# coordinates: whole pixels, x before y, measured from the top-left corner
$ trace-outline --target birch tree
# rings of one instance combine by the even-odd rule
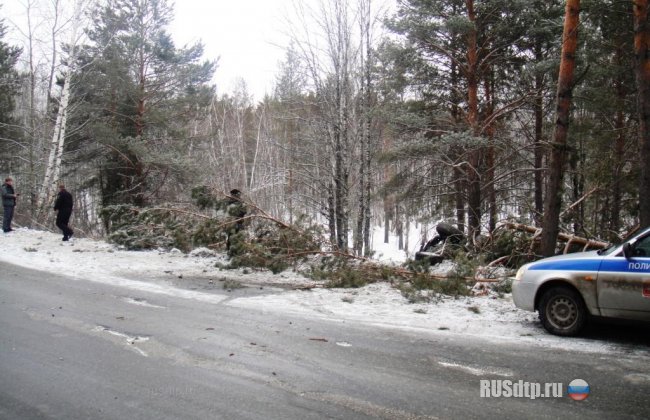
[[[50,149],[44,176],[39,195],[39,212],[43,212],[50,202],[53,194],[56,190],[56,185],[60,180],[62,158],[64,150],[68,117],[70,110],[70,102],[72,78],[76,70],[74,66],[78,63],[77,55],[84,29],[84,21],[83,17],[87,9],[89,2],[82,0],[77,0],[74,7],[74,11],[70,21],[70,37],[67,46],[66,68],[63,72],[63,85],[57,109],[56,118],[50,143]]]
[[[355,232],[354,250],[359,255],[369,256],[371,252],[371,201],[373,174],[372,160],[373,136],[372,128],[373,112],[373,98],[377,96],[374,90],[372,69],[374,64],[373,53],[373,43],[372,39],[374,26],[373,4],[372,0],[360,0],[358,4],[358,18],[360,39],[359,72],[360,81],[359,104],[360,131],[359,142],[359,169],[357,222]]]
[[[319,120],[313,120],[314,135],[318,138],[316,148],[321,157],[313,160],[318,163],[320,174],[328,174],[328,178],[318,180],[326,194],[325,212],[327,216],[331,242],[339,249],[347,251],[350,213],[350,167],[352,160],[351,133],[350,129],[355,85],[353,79],[353,71],[358,63],[358,52],[353,43],[353,21],[350,15],[350,9],[348,0],[323,0],[318,3],[317,10],[311,9],[304,4],[296,2],[296,11],[300,17],[299,28],[294,34],[294,39],[310,74],[310,81],[315,91],[316,107],[320,113]],[[315,32],[314,25],[319,29]]]
[[[25,39],[25,55],[27,74],[24,79],[26,94],[22,100],[23,107],[20,111],[21,115],[22,137],[25,143],[24,164],[26,168],[26,178],[24,188],[28,191],[29,207],[30,215],[34,215],[36,211],[37,192],[36,183],[40,145],[38,103],[38,88],[37,83],[38,77],[39,57],[36,50],[38,41],[36,30],[35,16],[37,8],[35,0],[27,0],[25,7],[27,20],[25,30],[19,29]]]

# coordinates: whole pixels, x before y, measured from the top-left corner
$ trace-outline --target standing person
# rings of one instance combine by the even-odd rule
[[[4,210],[3,223],[3,232],[7,233],[13,231],[11,227],[11,223],[13,218],[14,211],[16,204],[16,198],[21,194],[16,194],[13,187],[13,180],[11,177],[7,177],[4,183],[1,188],[2,194],[2,201]]]
[[[234,222],[227,230],[227,249],[231,254],[231,247],[233,243],[233,238],[244,228],[244,224],[242,218],[246,215],[247,211],[245,204],[241,201],[241,191],[237,189],[230,190],[230,195],[226,202],[226,211],[229,216],[235,218]]]
[[[65,188],[65,184],[59,184],[59,192],[55,201],[54,210],[57,211],[56,224],[57,227],[63,231],[63,241],[68,241],[69,239],[74,233],[72,229],[68,225],[71,215],[73,207],[73,200],[72,196]]]

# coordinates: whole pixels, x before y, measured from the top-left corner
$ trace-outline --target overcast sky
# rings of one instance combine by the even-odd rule
[[[179,46],[201,39],[205,46],[205,57],[211,59],[220,58],[215,77],[219,94],[232,91],[236,80],[241,77],[246,81],[249,90],[257,99],[261,99],[265,92],[271,93],[279,63],[284,57],[284,49],[288,43],[284,28],[286,24],[285,17],[291,6],[292,0],[177,0],[175,8],[175,21],[170,30]]]
[[[279,63],[284,57],[284,51],[288,43],[286,32],[286,13],[292,9],[292,0],[175,0],[175,19],[168,29],[179,47],[201,40],[205,47],[204,58],[209,59],[220,59],[214,78],[219,94],[232,92],[237,79],[246,80],[249,92],[257,99],[262,99],[265,92],[271,93]],[[0,18],[4,18],[10,32],[5,40],[12,45],[21,45],[26,38],[19,32],[27,33],[26,8],[27,0],[0,0]],[[33,13],[33,25],[37,27],[45,19],[43,15],[48,13],[36,9]],[[35,7],[45,10],[52,7],[44,0],[35,2]],[[64,7],[69,12],[73,8],[74,0],[63,0]],[[43,49],[49,47],[51,41],[44,41]],[[41,51],[45,56],[50,57],[50,52]],[[21,30],[13,31],[13,26],[18,26]],[[45,33],[40,38],[50,36]]]
[[[295,20],[287,17],[294,14],[294,3],[315,7],[318,0],[175,0],[175,18],[168,29],[179,47],[201,40],[205,46],[204,59],[220,59],[214,78],[219,95],[233,92],[238,80],[246,81],[248,91],[257,100],[261,100],[266,92],[271,94],[280,62],[284,59],[289,40],[289,21]],[[38,10],[33,11],[32,26],[48,31],[50,24],[46,15],[51,13],[52,3],[48,0],[1,0],[0,15],[11,30],[6,40],[11,45],[22,45],[27,31],[26,4],[31,1]],[[36,53],[49,58],[49,33],[43,32],[40,36],[43,42],[35,46]],[[62,0],[65,15],[70,15],[75,0]],[[387,8],[394,0],[373,0],[373,7]],[[12,31],[12,26],[18,26],[22,31]],[[44,58],[45,68],[50,66]],[[174,0],[169,0],[169,4],[173,4]]]

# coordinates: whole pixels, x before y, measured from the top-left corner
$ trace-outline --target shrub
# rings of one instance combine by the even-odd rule
[[[231,228],[237,219],[222,212],[217,218],[174,208],[141,208],[125,205],[117,205],[104,207],[100,213],[107,229],[109,241],[125,247],[130,250],[156,249],[160,248],[167,249],[176,248],[189,253],[194,247],[223,248],[230,232],[230,262],[226,268],[248,267],[269,269],[274,273],[278,273],[307,260],[310,255],[320,252],[323,233],[322,227],[313,223],[306,217],[299,217],[295,225],[290,226],[266,217],[260,217],[249,223],[245,223],[244,229],[234,233]],[[193,190],[193,196],[199,203],[200,207],[217,206],[215,198],[210,196],[204,186]]]
[[[504,266],[511,268],[517,268],[526,263],[531,261],[534,257],[530,252],[531,246],[531,236],[525,232],[508,230],[497,230],[494,234],[493,240],[487,248],[486,256],[486,260],[493,261],[502,257],[508,257],[504,262]]]
[[[454,257],[454,267],[448,274],[446,278],[435,277],[429,274],[429,265],[420,261],[409,261],[405,264],[407,269],[411,270],[413,274],[408,280],[400,282],[399,289],[403,296],[411,303],[428,302],[443,295],[446,296],[456,297],[469,295],[471,279],[474,275],[476,268],[478,267],[479,261],[473,258],[463,250],[455,250]]]
[[[508,293],[512,293],[512,278],[504,278],[499,281],[499,282],[492,286],[492,290],[500,295],[506,294]]]
[[[223,289],[227,290],[231,290],[243,288],[245,287],[242,283],[236,280],[228,279],[226,279],[223,284]]]

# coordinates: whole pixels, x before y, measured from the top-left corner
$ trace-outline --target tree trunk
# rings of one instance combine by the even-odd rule
[[[455,207],[455,213],[457,226],[460,231],[465,232],[465,192],[466,188],[465,175],[460,167],[454,166],[452,170],[453,174],[454,195]],[[460,125],[461,121],[461,110],[460,105],[461,99],[459,93],[459,71],[456,62],[452,61],[450,65],[451,81],[452,92],[451,99],[451,108],[450,112],[453,119],[453,124]],[[462,154],[462,150],[457,150],[455,148],[451,150],[456,160]]]
[[[255,176],[256,168],[258,164],[259,155],[260,151],[260,143],[262,135],[262,128],[265,112],[264,107],[262,104],[258,123],[256,139],[255,144],[255,149],[250,171],[250,178],[248,184],[248,190],[252,192],[254,188]]]
[[[363,70],[360,79],[360,99],[361,129],[359,153],[360,162],[359,171],[358,207],[354,241],[354,248],[356,255],[362,255],[363,251],[365,234],[366,202],[367,185],[369,178],[366,157],[369,142],[370,128],[370,105],[368,92],[370,87],[369,64],[370,66],[369,56],[370,44],[364,41],[369,38],[369,16],[365,14],[370,3],[362,5],[363,9],[360,24],[360,28],[362,36],[361,51],[366,50],[368,55],[361,54],[361,66]]]
[[[135,136],[140,138],[144,134],[144,130],[145,106],[146,82],[146,77],[144,68],[145,66],[144,61],[144,57],[141,57],[140,71],[139,80],[138,93],[138,97],[136,103],[135,130]]]
[[[393,216],[392,213],[392,208],[390,192],[384,192],[382,195],[383,200],[384,220],[384,243],[388,245],[390,238],[391,220]],[[383,183],[386,184],[393,176],[393,165],[385,165],[383,172]],[[392,137],[389,135],[385,136],[382,143],[382,153],[392,149]]]
[[[26,7],[28,26],[28,55],[29,77],[29,107],[26,124],[24,126],[25,137],[28,142],[28,178],[27,187],[29,191],[30,214],[34,217],[37,207],[37,200],[35,184],[36,184],[36,152],[38,148],[36,130],[36,64],[34,54],[34,44],[35,40],[34,29],[32,25],[32,2],[28,1]]]
[[[583,235],[585,226],[584,219],[584,203],[580,199],[583,194],[584,188],[584,176],[581,169],[584,165],[582,161],[584,153],[582,145],[582,140],[576,147],[571,147],[569,162],[571,176],[572,190],[572,202],[578,204],[572,208],[573,233],[577,235]]]
[[[68,67],[65,73],[61,95],[56,119],[51,141],[48,162],[42,184],[39,192],[38,203],[38,213],[39,217],[44,212],[56,190],[56,184],[60,181],[59,177],[61,172],[62,158],[65,142],[71,90],[71,85],[72,75],[74,71],[73,67],[77,59],[77,53],[78,35],[81,23],[81,17],[84,12],[84,3],[79,0],[75,2],[75,7],[72,22],[72,31],[70,35],[70,40],[68,44],[69,52],[67,59]],[[59,4],[58,0],[54,4],[56,9],[55,22],[54,28],[56,26],[56,20],[58,20]],[[52,67],[48,89],[52,88],[52,80],[54,76],[54,67]],[[52,101],[50,90],[48,90],[48,104]],[[53,29],[52,35],[54,40],[55,34]]]
[[[482,199],[481,188],[480,164],[481,148],[477,147],[470,152],[469,161],[466,169],[468,181],[468,213],[469,237],[474,238],[480,233],[481,217],[481,203]],[[474,25],[467,36],[467,74],[468,104],[467,118],[472,134],[476,136],[480,135],[478,120],[479,116],[478,111],[478,62],[477,39],[477,30]],[[476,18],[473,0],[466,0],[467,11],[470,22],[475,24]]]
[[[289,222],[292,226],[294,222],[294,207],[293,203],[294,185],[294,164],[293,160],[294,144],[294,132],[292,129],[288,136],[288,142],[289,146],[288,151],[288,160],[287,164],[288,168],[288,176],[286,193],[287,197],[287,203],[289,214]]]
[[[49,112],[51,108],[53,102],[52,93],[53,83],[54,85],[55,72],[57,61],[57,51],[56,38],[57,32],[61,29],[58,27],[58,23],[60,8],[60,0],[53,0],[53,5],[54,13],[52,26],[51,31],[52,53],[50,70],[48,77],[47,100],[47,104],[46,108]],[[72,25],[76,24],[74,21]]]
[[[335,154],[335,176],[334,180],[335,190],[336,243],[337,248],[342,251],[347,250],[347,189],[344,162],[344,155],[342,142],[341,138],[342,134],[338,132],[337,136]]]
[[[366,172],[364,156],[365,148],[366,132],[365,117],[366,119],[365,90],[364,75],[362,74],[360,78],[360,112],[362,120],[361,125],[361,133],[359,137],[359,155],[360,159],[358,170],[359,181],[356,225],[353,232],[353,248],[356,255],[361,255],[363,250],[363,237],[364,219],[365,213],[364,209],[365,199],[365,180]],[[360,29],[363,35],[364,26],[360,21]],[[364,47],[363,41],[361,47],[362,51]],[[363,68],[363,53],[361,67]]]
[[[67,113],[69,104],[71,73],[69,70],[64,79],[64,84],[51,143],[47,167],[41,188],[39,200],[39,216],[49,204],[52,195],[55,190],[56,184],[59,180],[62,158],[65,140],[67,120]]]
[[[457,228],[462,232],[465,232],[465,183],[463,174],[461,170],[457,168],[454,168],[454,185],[455,211],[457,224]]]
[[[553,142],[550,154],[547,189],[546,190],[541,242],[541,253],[545,256],[549,256],[555,253],[557,237],[559,230],[559,216],[562,202],[563,186],[563,179],[566,163],[566,156],[568,152],[567,141],[573,85],[573,78],[575,67],[575,55],[577,48],[577,31],[579,23],[580,0],[567,0],[563,33],[562,51],[559,74],[557,94],[557,116]]]
[[[639,219],[641,227],[650,226],[650,107],[650,27],[648,23],[648,0],[633,0],[634,16],[634,47],[636,67],[637,103],[639,119],[639,162],[640,166],[639,187]]]
[[[391,198],[389,196],[385,195],[383,199],[384,209],[384,243],[387,244],[390,242],[390,238],[391,222],[394,218],[392,202]],[[396,223],[393,221],[393,227]]]
[[[542,216],[544,212],[543,189],[544,191],[543,160],[544,156],[543,139],[543,121],[544,117],[543,100],[544,99],[543,88],[544,75],[538,72],[535,77],[535,86],[536,96],[534,102],[535,128],[534,149],[534,184],[535,220],[538,226],[542,224]],[[538,40],[535,46],[535,58],[538,63],[544,59],[541,46],[541,40]]]
[[[495,184],[495,151],[494,138],[495,132],[494,123],[490,123],[485,129],[485,133],[488,138],[488,146],[485,158],[486,172],[486,186],[485,186],[488,204],[489,226],[490,233],[496,229],[497,219],[496,187]],[[487,109],[486,114],[491,116],[495,110],[492,84],[493,81],[492,72],[488,72],[484,84]]]
[[[559,232],[557,239],[561,241],[568,242],[584,246],[586,250],[586,248],[594,248],[601,249],[606,248],[610,245],[606,242],[597,241],[571,235]],[[527,232],[533,234],[537,234],[539,230],[535,227],[517,223],[507,222],[503,225],[509,229],[514,229]]]
[[[617,135],[614,147],[614,178],[612,187],[611,202],[609,216],[609,229],[613,235],[618,235],[621,225],[620,220],[623,178],[623,168],[625,164],[624,156],[626,140],[625,125],[625,115],[623,111],[627,92],[626,93],[625,84],[623,80],[623,75],[617,75],[615,82],[616,101],[617,101],[615,121],[615,128]],[[615,57],[617,66],[623,66],[623,41],[617,41]]]
[[[371,253],[371,216],[370,201],[370,197],[372,186],[369,176],[366,186],[365,201],[364,208],[365,212],[364,223],[364,257],[370,257]],[[368,150],[368,155],[367,164],[370,165],[370,153]]]
[[[396,233],[398,237],[398,250],[404,250],[404,245],[403,218],[401,213],[399,204],[396,203],[394,209],[394,217],[395,223]]]
[[[327,207],[328,214],[328,222],[330,234],[330,243],[334,245],[337,243],[336,224],[336,212],[335,195],[334,188],[333,184],[328,184],[328,209]]]
[[[334,177],[336,200],[336,244],[339,250],[346,251],[348,246],[349,213],[348,209],[349,193],[349,169],[347,165],[350,153],[348,126],[349,120],[348,97],[350,93],[349,54],[349,36],[347,24],[347,17],[340,8],[343,5],[336,1],[335,5],[338,12],[336,16],[336,30],[335,73],[336,80],[334,129],[335,165]]]

